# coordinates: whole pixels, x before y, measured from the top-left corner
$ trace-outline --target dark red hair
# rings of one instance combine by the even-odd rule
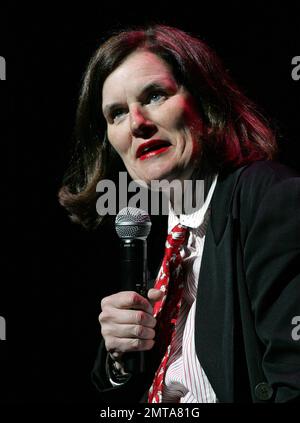
[[[142,49],[153,52],[168,63],[178,83],[183,85],[193,96],[205,125],[207,132],[202,141],[202,161],[212,172],[218,172],[224,169],[233,169],[254,161],[273,159],[277,149],[274,135],[267,122],[257,110],[254,104],[244,95],[233,81],[217,56],[204,42],[178,29],[162,25],[157,25],[149,27],[122,31],[112,36],[98,48],[87,67],[77,110],[76,141],[72,162],[64,180],[64,184],[59,194],[61,204],[69,210],[73,220],[81,223],[86,227],[95,227],[101,222],[101,216],[97,215],[95,206],[96,196],[96,185],[101,178],[113,178],[121,170],[125,170],[106,138],[106,123],[101,113],[102,100],[101,96],[103,83],[109,74],[113,71],[135,50]]]

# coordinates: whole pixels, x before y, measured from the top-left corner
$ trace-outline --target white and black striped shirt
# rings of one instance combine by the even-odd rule
[[[198,281],[207,225],[209,220],[210,212],[210,203],[217,181],[217,174],[213,181],[208,194],[201,208],[192,214],[176,216],[170,206],[168,225],[169,233],[176,224],[181,223],[189,228],[189,233],[187,242],[181,251],[186,278],[183,294],[182,302],[176,326],[176,332],[172,342],[171,351],[171,355],[168,363],[164,381],[162,402],[201,403],[213,403],[217,402],[216,396],[199,362],[196,354],[194,334],[195,334],[195,310],[196,304],[195,299],[198,286]]]

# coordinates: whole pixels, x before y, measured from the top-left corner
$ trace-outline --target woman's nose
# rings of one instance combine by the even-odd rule
[[[132,134],[136,137],[143,138],[150,138],[156,131],[157,130],[155,125],[145,114],[141,108],[137,107],[133,107],[130,112],[130,122],[131,130]]]

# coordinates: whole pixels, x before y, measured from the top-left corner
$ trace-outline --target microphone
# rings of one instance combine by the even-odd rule
[[[146,239],[150,232],[151,228],[151,223],[149,215],[143,210],[131,207],[125,207],[117,214],[115,222],[115,228],[118,235],[121,240],[120,246],[121,272],[121,284],[122,290],[130,290],[135,291],[144,296],[146,296],[148,278],[147,257],[147,243]]]
[[[136,291],[141,295],[147,297],[148,268],[147,267],[147,243],[146,239],[150,232],[151,228],[151,223],[149,215],[143,210],[131,207],[126,207],[121,210],[116,217],[115,224],[116,231],[121,241],[120,245],[121,271],[120,273],[122,290]],[[145,372],[145,351],[138,352],[126,353],[126,360],[125,365],[128,372],[136,375]]]

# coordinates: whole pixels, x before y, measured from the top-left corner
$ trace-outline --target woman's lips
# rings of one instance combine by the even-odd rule
[[[166,151],[169,147],[170,146],[167,146],[163,147],[153,151],[148,151],[150,152],[146,153],[139,157],[140,160],[145,160],[152,157],[160,154]]]
[[[137,149],[136,157],[141,160],[145,160],[163,153],[164,152],[171,146],[170,142],[162,140],[151,140],[139,146],[138,151]]]

